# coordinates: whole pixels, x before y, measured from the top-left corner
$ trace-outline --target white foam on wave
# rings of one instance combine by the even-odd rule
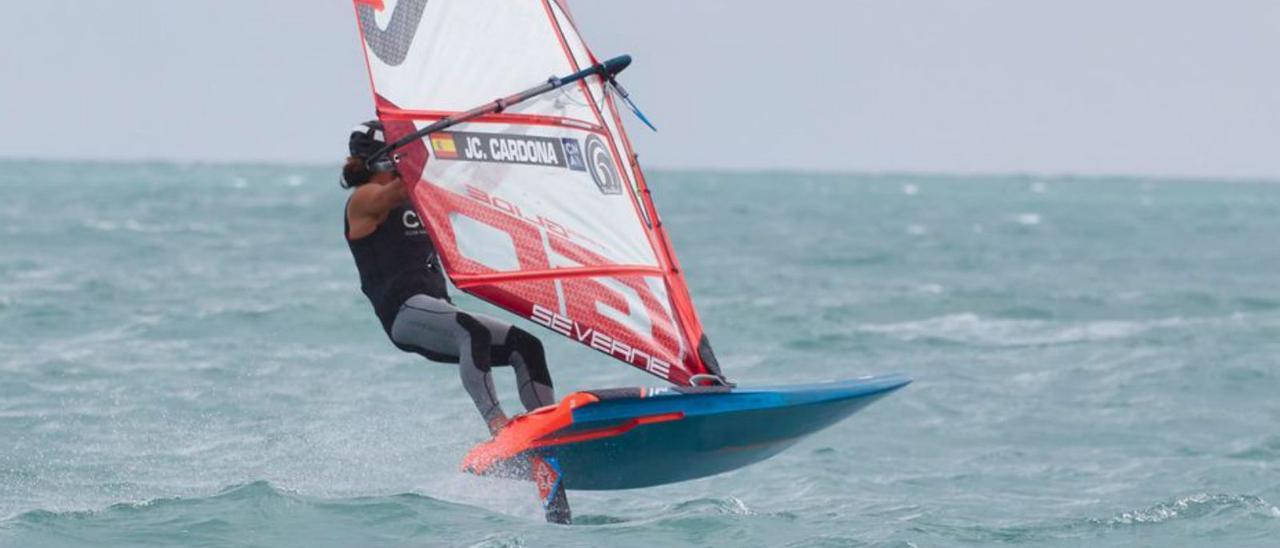
[[[1022,225],[1031,226],[1039,225],[1042,220],[1041,216],[1037,213],[1028,212],[1026,213],[1019,213],[1013,216],[1012,220]]]
[[[925,294],[936,295],[941,294],[946,290],[942,285],[935,283],[924,283],[926,284],[921,284],[914,287],[915,291]]]
[[[1181,318],[1175,317],[1146,321],[1099,320],[1076,323],[1068,323],[1039,320],[1020,320],[984,318],[974,313],[960,313],[912,321],[883,324],[863,324],[855,329],[861,332],[888,335],[907,341],[923,339],[938,339],[987,346],[1018,346],[1064,344],[1113,340],[1128,338],[1156,328],[1179,326],[1187,322]]]
[[[1179,518],[1193,517],[1232,508],[1239,509],[1273,518],[1280,518],[1280,508],[1275,507],[1260,497],[1245,495],[1211,495],[1204,492],[1176,499],[1171,502],[1163,503],[1144,509],[1124,512],[1113,517],[1104,523],[1114,525],[1151,524],[1161,523]]]
[[[87,228],[97,231],[104,232],[111,232],[117,230],[119,226],[115,223],[107,220],[89,218],[82,221],[82,225]]]
[[[183,224],[169,224],[163,223],[155,224],[147,223],[131,218],[120,221],[115,221],[103,219],[89,218],[81,222],[83,227],[100,232],[114,232],[120,230],[138,233],[152,233],[156,234],[185,232],[200,233],[225,233],[225,230],[203,222],[191,222]]]

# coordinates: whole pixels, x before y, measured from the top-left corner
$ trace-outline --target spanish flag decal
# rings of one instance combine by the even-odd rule
[[[458,158],[458,152],[453,134],[445,132],[446,133],[434,133],[430,135],[430,141],[431,147],[436,157],[440,159],[454,159]]]

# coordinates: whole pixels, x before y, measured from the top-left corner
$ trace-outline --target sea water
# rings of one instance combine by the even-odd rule
[[[1280,546],[1280,183],[1112,178],[653,172],[650,182],[724,371],[742,385],[798,383],[898,371],[917,382],[769,461],[717,477],[657,488],[618,492],[571,492],[575,526],[544,524],[530,483],[471,477],[458,471],[460,458],[486,431],[451,368],[391,348],[361,294],[343,237],[337,166],[192,165],[11,162],[0,164],[0,546],[929,546],[1009,544],[1075,546]],[[545,331],[537,331],[547,344],[557,391],[657,383],[654,379]],[[515,411],[510,372],[497,370],[499,386]],[[463,307],[506,315],[467,296],[458,296]]]

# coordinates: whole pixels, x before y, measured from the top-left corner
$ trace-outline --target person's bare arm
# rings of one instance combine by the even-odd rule
[[[348,238],[353,240],[361,238],[370,234],[376,230],[378,225],[382,223],[390,211],[403,203],[408,197],[407,191],[402,181],[398,177],[388,184],[366,184],[354,190],[347,209],[349,227]]]

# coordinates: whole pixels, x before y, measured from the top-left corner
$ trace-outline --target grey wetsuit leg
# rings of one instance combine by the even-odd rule
[[[399,346],[417,351],[434,360],[459,362],[460,380],[488,425],[503,421],[506,417],[500,405],[490,372],[491,362],[491,338],[488,330],[470,315],[458,309],[448,302],[423,295],[415,295],[406,300],[393,322],[390,338]]]
[[[459,372],[463,385],[487,423],[491,425],[506,418],[498,400],[490,371],[492,366],[511,365],[515,370],[521,402],[526,409],[530,410],[554,403],[554,393],[541,344],[536,337],[509,323],[482,315],[467,313],[445,301],[424,295],[415,295],[404,302],[393,324],[391,332],[392,341],[402,348],[417,352],[433,360],[459,363]]]
[[[553,387],[546,364],[544,352],[540,342],[537,338],[520,328],[503,321],[477,314],[472,316],[489,330],[490,338],[493,342],[492,357],[494,366],[511,365],[515,371],[519,395],[522,404],[526,410],[531,410],[544,406],[554,404],[555,400]]]
[[[530,374],[530,369],[518,352],[513,352],[510,360],[516,374],[521,401],[526,410],[531,410],[544,406],[554,404],[555,400],[553,388],[549,381],[544,383],[533,379]]]
[[[458,362],[462,383],[490,428],[505,422],[506,417],[499,404],[490,371],[492,365],[511,365],[515,370],[522,404],[529,410],[554,403],[554,394],[541,343],[537,338],[520,328],[493,318],[461,311],[448,302],[423,295],[414,295],[403,304],[393,323],[391,337],[396,346],[406,350],[419,353],[434,361]],[[571,523],[571,514],[563,484],[558,482],[548,502],[545,515],[548,522]]]

